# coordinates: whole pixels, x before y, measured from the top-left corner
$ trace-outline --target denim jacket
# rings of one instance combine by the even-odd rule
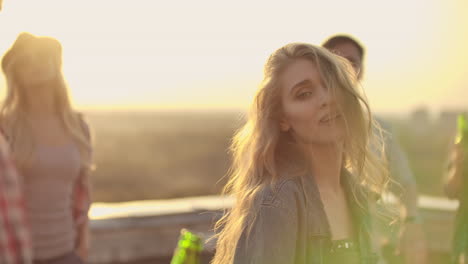
[[[298,177],[281,181],[273,187],[265,188],[260,195],[260,205],[252,229],[247,237],[245,230],[239,239],[234,256],[233,264],[324,264],[324,250],[328,249],[328,244],[331,240],[331,231],[319,193],[313,177]],[[348,200],[356,232],[356,237],[359,247],[362,264],[377,264],[377,255],[371,252],[369,212],[366,199],[362,199],[361,205],[359,205],[351,192],[351,175],[345,171],[342,175],[342,179]]]

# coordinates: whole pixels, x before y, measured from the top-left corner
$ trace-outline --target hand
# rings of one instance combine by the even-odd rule
[[[89,245],[88,241],[89,231],[87,227],[87,224],[83,224],[79,229],[76,247],[75,249],[75,253],[81,258],[83,262],[86,262],[88,258],[89,252]]]
[[[453,159],[455,166],[459,166],[463,163],[464,157],[464,151],[463,146],[459,143],[457,144],[455,144],[453,154]]]
[[[418,223],[406,223],[403,228],[400,238],[400,252],[404,255],[405,263],[410,264],[423,264],[427,263],[428,258],[428,254],[425,236],[423,231],[422,224]]]
[[[88,258],[88,246],[86,245],[82,245],[85,243],[80,244],[75,250],[76,255],[84,262],[86,262]]]
[[[459,198],[461,192],[460,188],[462,185],[462,177],[464,154],[463,148],[461,144],[455,144],[453,149],[451,153],[449,166],[445,188],[445,192],[448,197],[452,199]]]

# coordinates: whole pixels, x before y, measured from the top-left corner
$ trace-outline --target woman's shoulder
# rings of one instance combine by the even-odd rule
[[[0,133],[6,141],[9,141],[9,137],[11,126],[11,117],[9,116],[4,115],[0,115]]]
[[[86,115],[82,112],[76,111],[72,114],[74,114],[76,118],[82,122],[85,122],[86,124]]]
[[[260,193],[259,197],[261,202],[261,206],[286,207],[292,206],[297,203],[302,196],[301,189],[301,182],[298,176],[293,178],[283,179],[275,183],[271,184],[265,186]]]
[[[90,129],[88,122],[84,113],[80,112],[76,112],[74,113],[78,121],[81,128],[85,133],[87,137],[90,137],[91,134]]]

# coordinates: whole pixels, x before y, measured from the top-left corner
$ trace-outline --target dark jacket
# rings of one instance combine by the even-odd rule
[[[318,190],[313,177],[291,178],[280,182],[272,188],[265,188],[261,193],[259,210],[253,226],[249,235],[244,231],[238,242],[234,258],[234,264],[324,264],[324,252],[328,247],[331,237],[330,227],[327,218]],[[356,232],[357,241],[359,245],[362,264],[372,264],[377,263],[377,255],[371,252],[369,211],[366,198],[356,195],[360,202],[358,203],[351,192],[352,179],[349,173],[343,172],[342,179],[348,200],[351,213]]]

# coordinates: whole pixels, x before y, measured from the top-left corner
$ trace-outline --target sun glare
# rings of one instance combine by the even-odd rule
[[[292,41],[301,41],[319,44],[327,37],[336,33],[348,33],[354,35],[364,43],[367,49],[364,86],[373,105],[379,111],[405,111],[417,105],[428,104],[437,107],[453,104],[464,104],[460,100],[467,92],[461,88],[467,84],[468,54],[465,48],[468,38],[462,31],[468,26],[467,5],[464,1],[393,1],[384,4],[369,0],[357,3],[346,1],[325,1],[319,5],[304,2],[302,8],[288,7],[269,1],[247,2],[225,5],[212,1],[187,2],[183,7],[168,2],[163,4],[156,1],[85,0],[79,1],[47,0],[6,0],[0,17],[2,40],[0,47],[5,52],[20,31],[28,31],[35,34],[52,36],[60,40],[64,47],[64,71],[71,88],[75,104],[81,107],[107,108],[117,106],[135,108],[244,108],[249,105],[251,95],[261,79],[262,67],[268,55],[278,47]]]

